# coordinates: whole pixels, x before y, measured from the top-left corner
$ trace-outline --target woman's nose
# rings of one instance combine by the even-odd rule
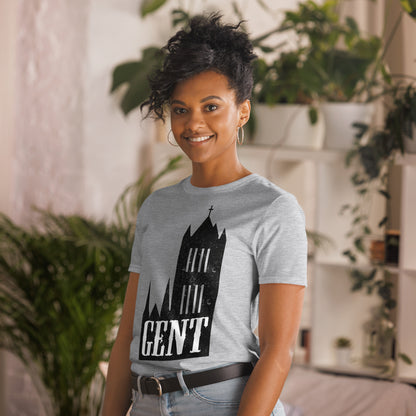
[[[204,119],[202,113],[199,111],[191,111],[188,113],[189,115],[186,121],[186,128],[187,128],[194,131],[195,130],[204,124]]]

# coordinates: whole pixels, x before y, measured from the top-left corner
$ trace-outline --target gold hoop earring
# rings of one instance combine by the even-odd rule
[[[173,146],[176,147],[178,147],[178,144],[177,144],[175,139],[175,143],[171,142],[170,138],[171,132],[173,137],[173,133],[171,129],[168,133],[167,138],[168,143]]]
[[[237,142],[240,146],[241,145],[244,143],[244,131],[243,127],[239,126],[237,132]],[[241,134],[240,136],[240,132],[241,130]]]

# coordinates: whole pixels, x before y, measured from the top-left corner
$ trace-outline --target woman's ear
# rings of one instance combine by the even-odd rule
[[[251,104],[249,99],[246,99],[244,102],[239,105],[239,122],[240,120],[239,126],[241,127],[245,125],[249,119],[250,117],[251,108]]]

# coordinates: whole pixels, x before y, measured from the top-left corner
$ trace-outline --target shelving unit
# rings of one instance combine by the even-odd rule
[[[329,150],[307,150],[295,148],[275,148],[268,146],[243,145],[238,148],[240,160],[250,170],[266,177],[296,196],[305,213],[307,229],[316,231],[331,238],[333,245],[317,251],[310,262],[308,270],[309,287],[305,301],[301,327],[311,330],[309,366],[323,371],[393,379],[407,382],[416,383],[416,189],[416,155],[405,155],[396,163],[401,171],[401,182],[399,222],[401,231],[399,265],[387,267],[397,284],[397,306],[395,316],[397,332],[396,341],[396,354],[402,351],[412,358],[414,364],[408,365],[399,360],[392,376],[384,374],[378,369],[364,366],[360,364],[364,346],[364,332],[362,326],[370,317],[371,308],[380,304],[380,298],[374,294],[370,296],[362,292],[351,292],[350,265],[342,254],[343,250],[351,245],[346,236],[351,219],[348,215],[340,216],[340,210],[343,204],[353,204],[357,197],[350,181],[351,172],[346,169],[344,162],[345,152]],[[346,336],[353,340],[353,362],[347,367],[336,367],[333,343],[337,336]],[[376,230],[378,222],[385,214],[385,200],[381,195],[372,205],[369,213],[371,229]],[[180,154],[180,149],[164,144],[156,144],[154,151],[155,159],[166,161],[169,155]],[[372,266],[369,262],[361,262],[357,267],[370,270]],[[188,164],[178,175],[190,174],[191,170]]]

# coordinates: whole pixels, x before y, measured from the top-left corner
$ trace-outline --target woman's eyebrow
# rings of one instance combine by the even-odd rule
[[[187,105],[182,101],[175,99],[170,102],[171,106],[173,104],[179,104],[185,106]]]
[[[200,102],[202,103],[212,99],[217,99],[223,101],[224,101],[221,97],[213,95],[206,97],[201,100]]]
[[[221,97],[213,95],[205,97],[199,101],[202,103],[208,101],[212,99],[216,99],[222,101],[224,101]],[[174,99],[170,102],[171,106],[173,104],[177,104],[181,105],[186,106],[185,102],[184,102],[180,100]]]

